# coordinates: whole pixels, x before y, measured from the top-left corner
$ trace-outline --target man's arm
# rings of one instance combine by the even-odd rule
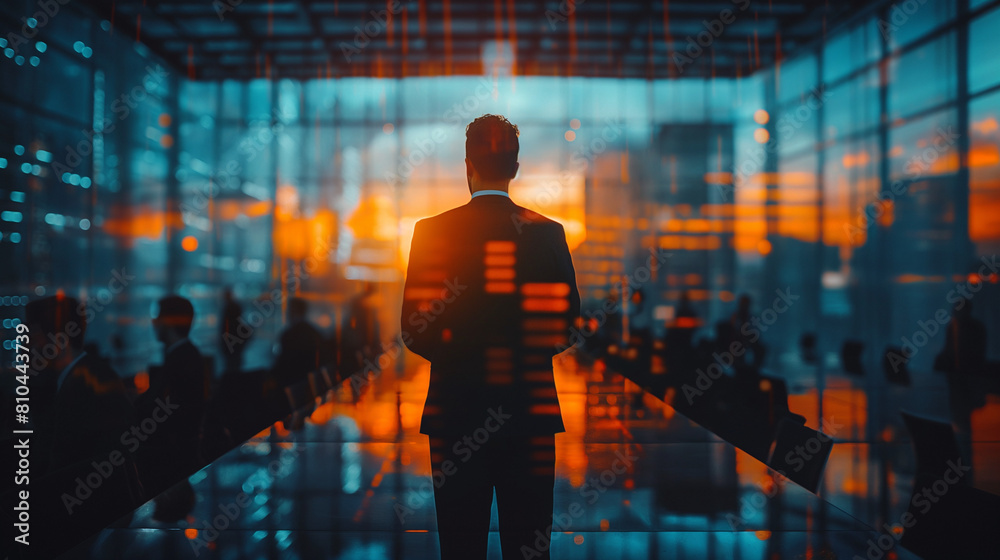
[[[437,297],[440,286],[428,280],[434,275],[432,258],[434,253],[429,246],[426,221],[422,220],[415,224],[403,293],[402,310],[400,320],[400,330],[403,341],[411,351],[431,361],[439,339],[436,334],[439,330],[421,312],[426,312],[428,304]]]
[[[581,306],[581,300],[576,280],[575,270],[567,243],[564,229],[562,225],[558,223],[558,239],[556,245],[556,259],[559,281],[567,284],[570,288],[568,296],[569,307],[566,313],[567,325],[567,346],[571,346],[574,341],[571,339],[572,329],[580,316]]]

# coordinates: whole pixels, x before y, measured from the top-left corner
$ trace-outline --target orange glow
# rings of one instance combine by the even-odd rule
[[[162,148],[171,148],[174,144],[174,140],[172,136],[168,134],[161,135],[159,142]]]
[[[394,125],[391,123],[385,123],[382,128],[383,132],[386,134],[392,134],[394,130]]]
[[[515,270],[511,268],[487,268],[484,274],[486,279],[491,280],[511,280],[515,278]]]
[[[988,117],[983,120],[972,123],[971,128],[982,135],[986,135],[999,129],[1000,127],[995,117]]]
[[[584,541],[584,537],[582,534],[578,534],[574,536],[573,542],[578,545],[582,545]]]
[[[485,245],[485,251],[488,253],[514,253],[516,249],[516,243],[509,241],[488,241]]]
[[[969,167],[988,167],[996,165],[1000,162],[1000,147],[994,144],[985,144],[975,146],[969,151],[968,158],[968,163]]]
[[[766,143],[769,139],[769,133],[766,129],[762,128],[757,128],[754,132],[754,137],[755,141],[761,144]]]
[[[524,311],[537,312],[564,312],[569,309],[569,300],[562,299],[525,298],[522,303],[522,308]]]
[[[600,522],[600,527],[602,531],[607,531],[609,528],[609,521],[606,519],[602,519]]]
[[[147,391],[149,387],[149,377],[147,372],[143,371],[136,374],[133,379],[133,382],[136,388],[137,393],[141,394]]]
[[[759,109],[754,113],[753,118],[756,123],[761,125],[766,124],[769,120],[769,115],[767,111],[763,109]]]
[[[545,297],[564,297],[569,294],[570,290],[568,285],[564,283],[526,283],[522,285],[522,294],[526,296]]]
[[[515,256],[511,255],[487,254],[484,259],[485,265],[488,267],[508,267],[513,266],[516,262]]]
[[[488,293],[514,293],[516,290],[516,285],[512,282],[487,282],[485,285],[485,291]]]
[[[158,125],[165,128],[171,125],[172,120],[170,115],[166,113],[161,113],[158,117]]]
[[[198,530],[194,528],[187,528],[184,532],[185,535],[187,539],[193,540],[197,538],[198,536]]]
[[[771,251],[772,247],[770,242],[765,239],[761,239],[757,244],[757,251],[762,255],[768,255]]]
[[[198,249],[199,244],[197,238],[189,235],[183,238],[181,244],[183,250],[189,252],[193,252]]]
[[[574,130],[575,130],[579,129],[581,124],[579,119],[574,118],[570,120],[570,128]]]
[[[771,531],[761,530],[757,530],[759,531],[755,531],[755,535],[759,540],[764,541],[770,539],[771,535]]]
[[[568,142],[571,142],[575,140],[576,135],[574,131],[570,130],[569,130],[565,132],[564,137]]]
[[[706,183],[713,184],[729,184],[733,182],[733,175],[729,172],[708,172],[704,174],[703,179]]]

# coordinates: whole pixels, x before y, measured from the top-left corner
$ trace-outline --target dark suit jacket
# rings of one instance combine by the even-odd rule
[[[150,368],[150,387],[142,396],[138,409],[140,420],[151,417],[152,411],[160,406],[155,399],[169,400],[168,404],[179,406],[170,415],[164,426],[158,428],[153,439],[159,443],[166,444],[168,440],[188,442],[198,438],[206,405],[205,382],[205,365],[200,351],[190,340],[186,340],[167,353],[162,368]]]
[[[480,427],[497,427],[497,416],[504,415],[504,433],[550,435],[564,430],[552,373],[552,357],[568,347],[569,332],[580,312],[580,300],[572,262],[562,226],[499,195],[483,195],[460,207],[418,222],[415,226],[402,304],[401,335],[409,349],[431,361],[431,379],[420,432],[430,435],[466,435]]]
[[[53,434],[53,446],[51,452],[52,468],[58,468],[93,457],[106,458],[113,449],[122,449],[120,438],[133,420],[133,407],[126,396],[123,383],[107,362],[88,352],[75,364],[59,388],[54,401],[54,417],[51,427]]]

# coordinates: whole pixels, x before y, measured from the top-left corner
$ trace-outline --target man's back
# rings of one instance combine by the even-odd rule
[[[568,330],[579,313],[580,302],[572,262],[561,225],[519,206],[503,195],[475,196],[468,204],[419,222],[414,231],[401,320],[403,339],[411,350],[431,361],[431,382],[421,430],[425,434],[449,434],[482,426],[491,408],[503,407],[503,413],[511,416],[510,426],[505,431],[550,434],[563,430],[552,374],[551,358],[567,347]]]

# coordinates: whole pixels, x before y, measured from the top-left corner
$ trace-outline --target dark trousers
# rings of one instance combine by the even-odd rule
[[[490,518],[494,488],[496,492],[501,546],[504,560],[519,560],[526,558],[524,547],[532,551],[527,557],[548,560],[552,520],[555,459],[554,435],[518,436],[497,432],[481,444],[471,437],[431,437],[431,461],[434,479],[434,493],[442,560],[486,558]]]

